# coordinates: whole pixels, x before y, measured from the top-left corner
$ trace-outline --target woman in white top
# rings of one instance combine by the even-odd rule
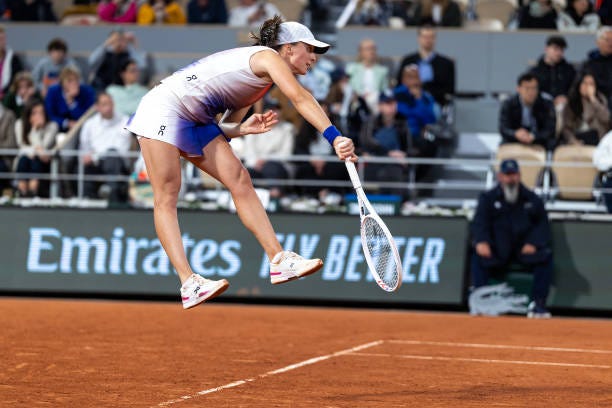
[[[294,75],[303,75],[316,63],[317,55],[328,50],[329,45],[315,39],[308,28],[296,22],[284,22],[277,16],[264,23],[258,36],[253,35],[257,46],[238,48],[213,54],[194,63],[166,78],[143,98],[135,114],[126,127],[138,137],[154,193],[154,217],[157,234],[182,283],[181,292],[184,308],[190,308],[223,292],[228,286],[227,280],[211,281],[193,273],[185,254],[177,217],[176,205],[181,182],[181,156],[225,185],[231,194],[241,221],[256,237],[270,260],[270,277],[273,284],[283,283],[313,273],[322,267],[322,261],[318,259],[308,260],[288,251],[283,251],[267,215],[256,194],[247,171],[233,152],[228,142],[231,138],[253,133],[266,133],[277,121],[276,114],[270,111],[242,120],[252,104],[261,98],[274,83],[278,86],[304,118],[325,135],[341,161],[349,157],[356,162],[353,143],[335,128],[311,94],[298,83]],[[216,117],[221,114],[222,118],[218,123]]]
[[[56,123],[48,119],[45,109],[43,101],[39,99],[30,99],[26,104],[21,118],[16,121],[15,126],[15,134],[17,143],[19,150],[19,155],[17,159],[16,172],[21,173],[43,174],[50,172],[50,156],[46,151],[50,149],[54,146],[58,128]],[[18,181],[18,192],[21,197],[31,197],[39,195],[39,178],[20,177]]]
[[[380,93],[389,87],[389,81],[388,79],[389,71],[387,67],[378,63],[377,47],[375,41],[371,39],[364,39],[359,43],[358,61],[347,64],[346,73],[350,76],[349,83],[352,90],[359,96],[363,97],[371,111],[376,115],[378,112],[378,100]]]

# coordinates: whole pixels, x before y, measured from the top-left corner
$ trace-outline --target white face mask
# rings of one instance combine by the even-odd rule
[[[519,193],[519,184],[506,184],[502,186],[502,188],[504,196],[506,202],[510,204],[514,204],[518,201]]]

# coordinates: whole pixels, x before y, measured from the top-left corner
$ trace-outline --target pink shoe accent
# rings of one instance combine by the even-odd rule
[[[270,272],[270,275],[274,276],[283,274],[280,272]]]
[[[207,292],[200,293],[198,296],[198,298],[202,297],[209,293],[211,291],[205,291]]]
[[[182,297],[182,300],[185,301],[191,299],[188,297]]]

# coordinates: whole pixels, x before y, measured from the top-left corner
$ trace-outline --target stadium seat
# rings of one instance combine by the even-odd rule
[[[559,198],[571,200],[592,200],[593,196],[593,186],[598,175],[598,171],[592,164],[592,158],[595,147],[591,146],[575,145],[564,145],[556,148],[553,154],[552,162],[552,169],[556,179]],[[566,167],[562,165],[569,163],[585,164],[585,167]]]
[[[479,18],[478,20],[470,21],[466,21],[463,27],[467,30],[478,31],[480,30],[485,31],[504,31],[504,24],[501,20],[492,18]]]
[[[542,147],[538,145],[527,146],[519,143],[510,143],[500,145],[497,152],[497,160],[500,162],[506,159],[516,159],[519,163],[521,171],[521,178],[524,185],[532,189],[537,186],[539,177],[545,167],[546,161],[546,150]]]
[[[99,21],[97,14],[71,14],[65,16],[60,20],[60,24],[65,25],[96,25]]]
[[[500,21],[505,26],[506,26],[515,12],[516,6],[511,1],[505,0],[479,0],[476,4],[476,12],[479,19],[489,20],[491,19]]]

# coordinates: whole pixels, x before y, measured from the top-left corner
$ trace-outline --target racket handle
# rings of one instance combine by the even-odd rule
[[[352,162],[350,158],[346,158],[348,159],[345,159],[345,164],[350,178],[353,185],[354,189],[358,189],[362,187],[361,184],[360,179],[355,166],[354,162]]]

